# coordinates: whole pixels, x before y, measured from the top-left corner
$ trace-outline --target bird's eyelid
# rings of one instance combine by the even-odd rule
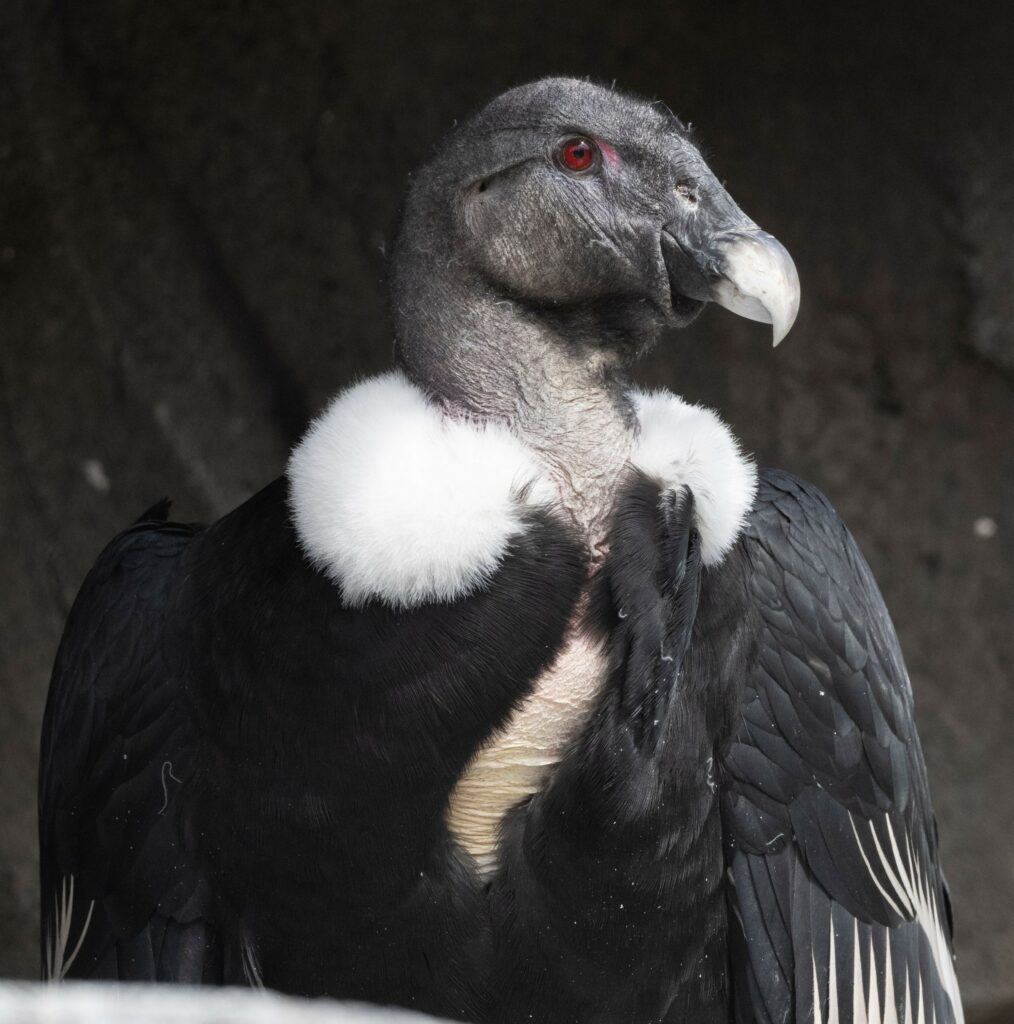
[[[592,137],[598,146],[606,162],[614,166],[620,165],[622,161],[617,151],[613,145],[607,141],[598,137],[594,136]]]

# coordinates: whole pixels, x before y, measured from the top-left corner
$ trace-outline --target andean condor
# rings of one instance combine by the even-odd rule
[[[578,80],[547,79],[506,93],[454,130],[411,184],[390,266],[397,368],[341,393],[294,450],[286,474],[210,527],[172,523],[159,505],[110,543],[81,587],[57,657],[43,731],[40,807],[43,953],[47,976],[247,984],[409,1006],[475,1022],[961,1022],[946,893],[908,679],[896,636],[872,576],[847,529],[817,489],[783,472],[757,471],[716,414],[669,394],[636,392],[626,370],[663,330],[690,322],[708,299],[787,332],[798,308],[798,280],[788,253],[741,212],[703,161],[686,127],[665,108]]]

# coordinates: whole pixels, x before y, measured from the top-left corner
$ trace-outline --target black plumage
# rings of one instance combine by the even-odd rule
[[[441,606],[405,613],[343,610],[331,585],[309,570],[291,538],[280,481],[209,530],[148,520],[128,530],[108,547],[83,587],[61,647],[46,721],[42,795],[44,915],[50,947],[62,879],[75,879],[67,951],[82,937],[71,976],[267,983],[291,990],[400,1002],[479,1021],[497,999],[516,1016],[537,1005],[536,1020],[588,1019],[610,1005],[616,1019],[724,1020],[726,923],[719,799],[733,893],[733,961],[740,1020],[794,1020],[812,997],[811,949],[825,954],[832,921],[838,941],[837,975],[849,975],[852,923],[871,937],[876,970],[883,972],[885,943],[930,994],[940,989],[921,929],[887,900],[865,865],[877,858],[872,831],[852,842],[850,823],[880,831],[888,816],[920,862],[942,921],[945,897],[907,683],[886,613],[862,619],[877,592],[846,531],[819,493],[784,474],[766,474],[743,544],[718,571],[686,570],[664,531],[681,512],[677,499],[656,516],[657,489],[642,479],[627,496],[598,592],[597,626],[610,636],[612,678],[602,704],[545,792],[513,814],[505,829],[503,864],[486,897],[440,826],[440,807],[470,750],[523,693],[496,678],[530,679],[558,642],[584,571],[581,552],[554,523],[540,523],[486,594],[453,610]],[[690,639],[676,609],[701,591],[679,688],[667,693],[659,673]],[[297,642],[308,633],[332,636],[327,665]],[[463,633],[480,641],[451,672]],[[817,978],[824,1004],[831,959],[821,954]],[[494,642],[520,635],[538,640],[529,647]],[[397,800],[399,814],[377,800],[382,792]],[[870,758],[883,744],[900,754]],[[369,650],[369,676],[355,668]],[[811,586],[783,583],[794,572]],[[936,1020],[953,1020],[941,1002]]]

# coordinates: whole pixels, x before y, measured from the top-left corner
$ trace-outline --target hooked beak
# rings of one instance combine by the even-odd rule
[[[772,325],[775,347],[786,336],[795,321],[800,301],[799,279],[791,256],[778,240],[749,221],[731,202],[740,222],[728,228],[702,232],[698,223],[692,234],[698,238],[680,239],[678,226],[674,223],[666,226],[662,234],[662,250],[673,296],[681,296],[700,301],[712,301],[744,317]]]

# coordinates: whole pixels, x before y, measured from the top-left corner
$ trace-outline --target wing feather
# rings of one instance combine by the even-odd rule
[[[952,958],[946,890],[940,866],[925,768],[913,718],[912,692],[896,635],[870,571],[841,520],[820,492],[785,473],[765,472],[743,543],[750,567],[750,595],[762,622],[759,655],[747,680],[738,727],[724,759],[723,811],[733,906],[736,1013],[738,1022],[793,1021],[894,1024],[960,1024],[963,1018]]]
[[[203,957],[213,945],[206,937],[199,949],[190,941],[199,911],[192,899],[200,887],[199,874],[186,862],[176,795],[188,775],[192,749],[180,683],[162,656],[161,639],[166,607],[180,557],[196,532],[194,528],[147,518],[111,541],[88,575],[71,612],[56,659],[44,721],[40,765],[40,841],[43,972],[48,977],[110,977],[122,979],[173,980],[204,973]]]

